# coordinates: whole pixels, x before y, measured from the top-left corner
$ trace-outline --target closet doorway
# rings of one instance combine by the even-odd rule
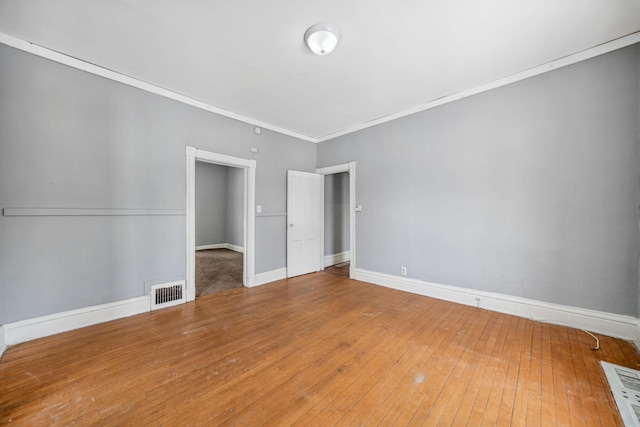
[[[349,244],[350,228],[349,219],[349,176],[348,172],[343,172],[339,173],[324,175],[324,253],[323,266],[327,272],[349,277],[349,268],[351,256]]]
[[[244,211],[244,172],[242,168],[227,166],[200,161],[196,161],[195,168],[195,277],[196,297],[243,286],[244,227],[243,223]]]
[[[235,249],[242,248],[242,284],[248,287],[255,286],[255,176],[256,160],[238,158],[202,150],[187,146],[186,152],[186,282],[187,301],[195,300],[196,292],[196,165],[203,163],[229,167],[225,172],[229,176],[225,185],[232,186],[237,184],[229,183],[229,181],[240,180],[242,191],[233,191],[233,196],[241,199],[241,209],[242,215],[240,219],[242,226],[242,246],[226,241],[219,243],[204,243],[200,239],[200,249],[205,250],[207,244],[212,245],[224,245],[224,249],[231,248],[231,252],[239,252]],[[208,186],[206,182],[200,186],[205,190]],[[232,221],[238,221],[238,216],[234,215]],[[225,231],[224,240],[228,239]],[[233,236],[233,230],[229,236]]]
[[[356,162],[315,169],[317,174],[323,175],[322,202],[323,207],[321,225],[322,229],[321,262],[322,267],[328,272],[348,277],[352,277],[355,270],[356,240],[355,226],[356,220],[356,197],[355,193],[356,181]]]

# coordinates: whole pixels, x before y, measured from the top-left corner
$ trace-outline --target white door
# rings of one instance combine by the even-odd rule
[[[295,171],[288,171],[287,182],[287,277],[292,277],[321,270],[320,262],[322,191],[322,176],[318,174]]]

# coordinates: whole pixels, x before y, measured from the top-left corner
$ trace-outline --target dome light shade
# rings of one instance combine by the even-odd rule
[[[335,48],[338,43],[340,37],[339,32],[336,26],[332,24],[315,24],[306,31],[304,38],[305,42],[311,51],[318,55],[326,55],[331,53]]]

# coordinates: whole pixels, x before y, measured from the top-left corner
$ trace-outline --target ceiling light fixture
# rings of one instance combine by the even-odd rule
[[[332,24],[316,24],[309,28],[304,35],[305,42],[311,51],[318,55],[326,55],[331,53],[335,48],[338,43],[340,36],[338,28]]]

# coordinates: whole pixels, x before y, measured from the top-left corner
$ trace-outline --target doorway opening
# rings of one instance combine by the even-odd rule
[[[329,174],[324,175],[324,251],[323,268],[328,272],[348,277],[350,261],[349,236],[349,176],[348,172],[339,172],[341,173]]]
[[[195,277],[196,297],[243,286],[244,228],[243,224],[244,194],[244,172],[242,168],[204,162],[196,160],[195,172]]]
[[[350,163],[316,169],[316,173],[323,175],[322,203],[323,207],[321,223],[322,232],[321,247],[321,265],[325,271],[347,277],[351,277],[355,267],[355,246],[356,242],[355,225],[355,161]]]
[[[211,250],[223,249],[232,252],[242,253],[242,284],[248,287],[255,286],[255,177],[256,161],[252,160],[233,157],[197,149],[193,147],[186,147],[186,242],[186,285],[187,301],[193,301],[196,296],[196,248],[197,244],[196,227],[196,162],[199,168],[205,164],[227,167],[213,172],[203,169],[207,172],[228,174],[225,186],[230,185],[234,188],[232,197],[237,199],[232,202],[234,229],[230,233],[228,239],[225,231],[224,240],[232,240],[220,243],[221,246],[214,246],[218,243],[202,243],[207,240],[199,240],[201,250]],[[205,184],[200,186],[205,194],[208,186],[205,180]],[[234,242],[242,242],[241,246]],[[220,231],[217,237],[221,237]]]

